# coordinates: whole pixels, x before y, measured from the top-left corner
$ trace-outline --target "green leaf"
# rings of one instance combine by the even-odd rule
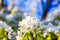
[[[0,20],[5,21],[6,21],[6,19],[0,15]]]
[[[60,15],[56,15],[58,16],[53,20],[60,20]]]
[[[0,28],[0,40],[8,40],[8,33],[4,28]]]
[[[51,32],[47,34],[46,40],[57,40],[57,36],[53,33]]]
[[[60,40],[60,34],[58,37],[58,40]]]

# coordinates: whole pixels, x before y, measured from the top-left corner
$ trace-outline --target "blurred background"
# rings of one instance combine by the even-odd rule
[[[4,12],[4,16],[10,14],[12,14],[10,13],[14,10],[13,9],[15,10],[18,9],[24,13],[26,15],[34,16],[41,20],[45,19],[47,16],[47,14],[51,13],[49,12],[54,12],[56,10],[60,11],[60,0],[0,0],[0,14],[3,10]]]

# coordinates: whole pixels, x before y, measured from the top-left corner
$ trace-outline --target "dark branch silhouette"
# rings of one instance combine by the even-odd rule
[[[47,13],[49,9],[51,1],[52,0],[48,0],[47,4],[46,5],[46,9],[45,7],[43,18],[41,19],[45,19],[47,15]]]
[[[5,0],[2,0],[2,7],[4,8],[5,7],[6,9],[6,5],[3,1]]]

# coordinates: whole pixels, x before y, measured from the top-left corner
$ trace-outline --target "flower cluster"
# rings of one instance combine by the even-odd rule
[[[29,40],[41,40],[42,39],[42,40],[45,40],[45,39],[48,40],[49,39],[49,40],[52,40],[52,39],[55,40],[56,39],[56,40],[59,40],[60,38],[59,37],[60,37],[60,23],[59,23],[60,21],[59,21],[60,20],[60,13],[57,10],[53,12],[53,14],[51,14],[52,15],[54,14],[55,16],[54,16],[55,18],[52,18],[53,20],[51,21],[51,20],[49,20],[50,14],[46,20],[40,21],[40,20],[34,17],[31,16],[28,16],[20,22],[19,22],[19,25],[20,26],[18,30],[18,35],[16,36],[17,40],[28,40],[29,39]],[[56,24],[55,23],[58,23],[58,25]],[[56,20],[57,17],[57,20]],[[54,22],[56,22],[54,23]],[[51,36],[53,36],[51,37]],[[39,35],[39,36],[38,35]],[[38,37],[37,37],[38,36]]]
[[[0,40],[60,40],[60,11],[58,10],[52,11],[54,12],[48,13],[48,14],[46,19],[41,21],[41,20],[34,16],[34,14],[32,14],[36,11],[32,11],[34,12],[28,15],[28,13],[24,13],[20,10],[18,9],[20,8],[16,8],[16,7],[12,9],[11,12],[9,12],[4,9],[0,11]]]
[[[29,16],[28,16],[20,22],[19,23],[19,27],[20,25],[17,38],[18,39],[20,40],[18,37],[21,37],[22,38],[25,34],[29,32],[33,32],[35,30],[37,34],[40,30],[40,21],[36,18]]]

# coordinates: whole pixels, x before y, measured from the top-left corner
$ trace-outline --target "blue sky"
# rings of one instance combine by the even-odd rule
[[[38,16],[36,17],[41,19],[44,13],[45,8],[47,3],[47,0],[15,0],[15,6],[18,7],[23,11],[28,13],[33,11],[33,9],[36,9],[35,15]],[[51,12],[57,9],[60,2],[60,1],[56,0],[51,0],[50,7],[49,6],[48,12]],[[6,4],[7,2],[8,7],[12,7],[12,0],[4,0],[4,2],[7,1]]]

